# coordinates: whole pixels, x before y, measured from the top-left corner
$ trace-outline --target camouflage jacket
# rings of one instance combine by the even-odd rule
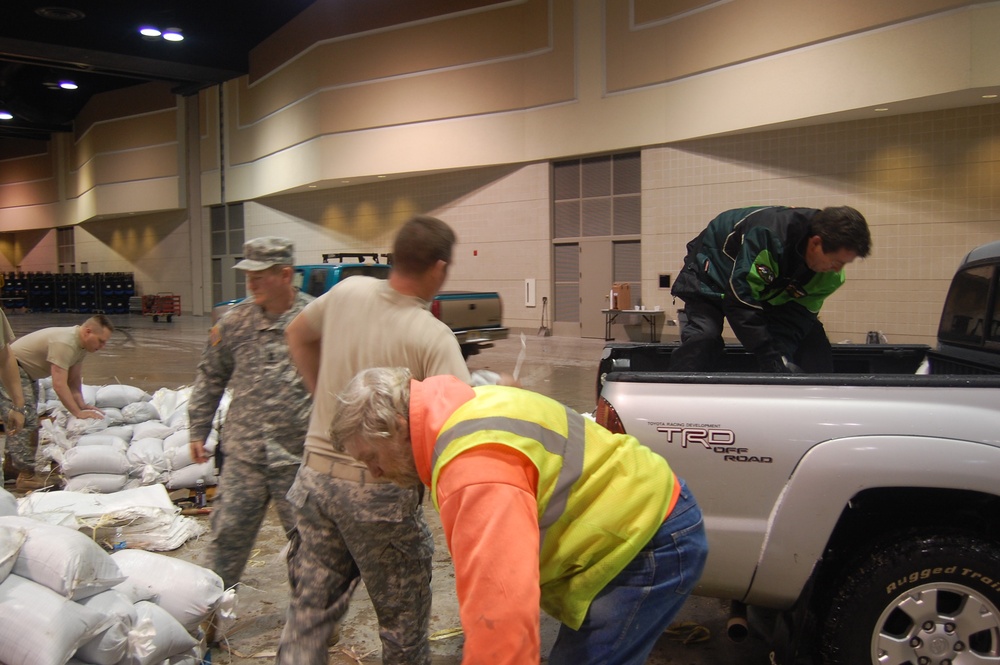
[[[203,441],[210,432],[214,415],[227,386],[233,392],[223,428],[222,439],[226,456],[257,464],[276,466],[300,463],[311,407],[311,397],[291,360],[284,336],[285,327],[313,297],[298,291],[292,307],[273,322],[265,317],[262,310],[249,299],[242,301],[223,316],[212,330],[198,367],[197,376],[188,405],[190,439]]]

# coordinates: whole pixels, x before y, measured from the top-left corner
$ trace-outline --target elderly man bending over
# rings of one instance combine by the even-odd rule
[[[563,623],[548,661],[553,664],[643,664],[658,638],[672,620],[700,577],[708,550],[700,508],[665,460],[630,436],[614,434],[554,400],[524,389],[501,386],[471,387],[452,376],[435,376],[418,382],[403,368],[377,368],[360,372],[340,395],[340,411],[331,428],[331,442],[365,464],[372,475],[406,487],[428,485],[441,518],[453,560],[465,643],[463,663],[521,664],[540,661],[539,607]]]

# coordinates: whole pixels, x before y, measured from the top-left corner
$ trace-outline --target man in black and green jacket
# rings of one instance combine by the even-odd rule
[[[790,362],[807,371],[832,371],[831,348],[818,314],[825,299],[845,282],[843,266],[870,253],[871,236],[865,219],[858,211],[846,206],[818,209],[771,206],[729,210],[718,215],[699,236],[688,243],[685,263],[670,292],[684,301],[687,321],[681,332],[681,344],[671,357],[671,371],[704,371],[713,369],[723,353],[723,320],[727,320],[743,346],[756,355],[761,371],[790,372]]]

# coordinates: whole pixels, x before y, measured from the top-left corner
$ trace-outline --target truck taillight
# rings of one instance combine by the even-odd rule
[[[441,319],[441,306],[440,301],[436,300],[432,301],[430,310],[432,314],[433,314],[435,318]]]
[[[627,434],[615,409],[606,399],[602,397],[598,401],[595,413],[595,421],[613,433],[620,434]]]

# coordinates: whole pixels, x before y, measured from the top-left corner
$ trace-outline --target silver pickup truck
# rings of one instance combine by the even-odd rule
[[[709,561],[696,593],[733,601],[732,638],[744,638],[748,606],[751,627],[772,644],[771,662],[849,665],[957,665],[1000,662],[1000,257],[1000,241],[971,251],[959,268],[944,306],[937,346],[871,344],[835,346],[835,374],[756,374],[752,356],[736,346],[726,348],[730,371],[707,374],[679,374],[666,371],[673,344],[608,344],[600,365],[597,421],[611,430],[630,434],[665,457],[688,483],[704,511],[710,547]]]

